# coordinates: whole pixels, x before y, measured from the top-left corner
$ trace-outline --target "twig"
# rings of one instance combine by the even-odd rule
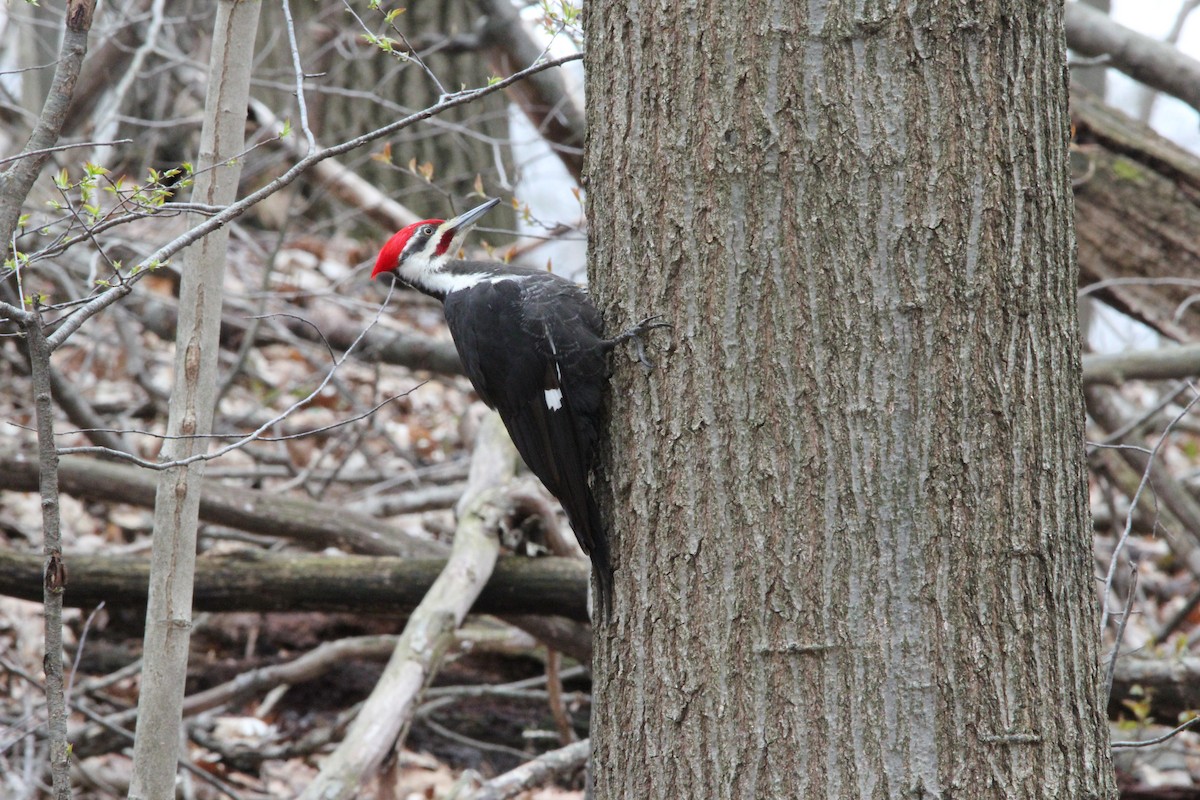
[[[546,669],[549,707],[559,734],[561,746],[578,740],[563,704],[562,682],[560,677],[561,655],[555,649],[550,649],[547,654]]]
[[[1127,596],[1123,614],[1117,630],[1111,656],[1107,667],[1104,686],[1104,701],[1103,706],[1107,706],[1108,700],[1111,696],[1115,668],[1124,634],[1136,597],[1138,578],[1138,562],[1130,562],[1130,582],[1127,592]],[[1114,552],[1114,563],[1117,558]]]
[[[1139,428],[1175,401],[1178,397],[1189,389],[1189,384],[1181,381],[1163,396],[1161,400],[1142,414],[1130,420],[1115,431],[1110,432],[1104,439],[1101,444],[1107,445],[1120,442],[1123,438]],[[1096,445],[1089,444],[1089,456]]]
[[[66,688],[66,694],[69,698],[73,691],[74,681],[76,676],[89,631],[98,612],[104,608],[105,603],[101,601],[86,618],[76,649],[71,671]]]
[[[1100,625],[1101,635],[1106,628],[1110,614],[1108,604],[1119,556],[1132,532],[1134,513],[1141,496],[1150,479],[1155,459],[1160,449],[1165,443],[1176,424],[1191,411],[1192,407],[1200,400],[1200,394],[1193,389],[1194,396],[1179,414],[1168,424],[1150,452],[1137,490],[1130,502],[1125,527],[1114,549],[1105,580],[1102,598],[1103,607]]]
[[[0,158],[0,165],[30,157],[43,155],[75,148],[101,146],[109,146],[132,143],[133,139],[120,139],[109,141],[90,141],[58,145],[25,152],[12,156]]]
[[[147,57],[159,47],[159,37],[164,20],[166,0],[152,0],[149,24],[139,23],[141,41],[128,64],[123,67],[116,85],[101,98],[100,106],[92,113],[93,129],[105,136],[109,136],[119,129],[118,113],[131,88],[143,79],[142,68]],[[99,149],[93,156],[95,163],[104,163],[105,153]]]
[[[1171,730],[1167,733],[1153,739],[1141,741],[1122,741],[1112,742],[1110,746],[1114,749],[1122,749],[1147,747],[1163,743],[1183,732],[1200,724],[1200,717],[1194,717]]]
[[[398,636],[359,636],[322,644],[301,656],[285,663],[267,666],[244,673],[227,682],[187,697],[184,702],[184,714],[190,716],[284,684],[295,684],[313,680],[326,672],[351,660],[365,658],[382,658],[394,650]]]
[[[519,758],[525,758],[529,756],[526,752],[508,746],[480,740],[454,731],[439,723],[430,717],[423,718],[423,724],[442,737],[470,748],[482,751],[501,753]]]
[[[1153,634],[1148,644],[1152,646],[1162,643],[1183,623],[1187,620],[1200,604],[1200,590],[1193,592],[1183,606],[1179,608],[1163,626],[1160,630]]]
[[[380,307],[371,323],[361,331],[349,348],[336,360],[317,387],[305,396],[262,424],[251,433],[242,435],[234,442],[210,452],[201,450],[180,458],[163,461],[151,461],[126,453],[97,447],[64,448],[60,451],[61,455],[88,453],[100,453],[129,462],[150,470],[163,471],[217,459],[254,441],[259,440],[266,431],[283,421],[321,395],[337,371],[353,353],[357,346],[378,322],[387,307],[386,301]],[[193,441],[212,437],[210,433],[189,433],[184,435],[171,434],[161,437],[168,441]],[[339,426],[345,423],[335,423],[325,429]],[[276,439],[295,438],[287,435]]]
[[[548,680],[546,673],[529,678],[498,685],[472,686],[448,686],[427,689],[424,694],[426,699],[414,715],[414,719],[422,719],[442,708],[467,699],[490,697],[497,697],[519,699],[541,699],[548,698],[548,691],[535,694],[531,690],[535,687],[546,684]],[[577,666],[560,672],[560,680],[568,680],[584,676],[588,671],[584,666]]]
[[[301,128],[307,140],[308,148],[305,155],[310,154],[317,149],[315,138],[310,126],[304,90],[304,75],[300,59],[299,49],[296,38],[295,27],[288,0],[281,0],[295,79],[295,92],[299,112]]]

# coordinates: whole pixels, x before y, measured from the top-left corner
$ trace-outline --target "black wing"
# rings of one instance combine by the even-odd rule
[[[588,483],[598,437],[605,375],[607,370],[600,316],[582,291],[572,283],[547,273],[479,285],[450,294],[445,301],[445,315],[467,375],[483,401],[498,411],[525,463],[562,504],[581,546],[592,558],[605,606],[610,592],[610,558],[602,523]]]

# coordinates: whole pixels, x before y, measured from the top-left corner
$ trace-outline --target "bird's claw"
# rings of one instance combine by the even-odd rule
[[[636,353],[638,360],[647,373],[655,368],[655,364],[646,354],[642,335],[656,329],[672,327],[670,323],[663,321],[663,315],[654,315],[644,319],[629,329],[610,340],[611,345],[614,346],[622,341],[631,340],[635,343]]]

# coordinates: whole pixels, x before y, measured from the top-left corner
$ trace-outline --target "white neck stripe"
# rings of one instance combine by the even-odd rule
[[[468,289],[481,284],[494,284],[505,281],[519,281],[529,276],[505,274],[491,275],[477,273],[469,274],[455,274],[443,272],[424,273],[420,278],[420,285],[428,290],[445,295],[458,291]]]

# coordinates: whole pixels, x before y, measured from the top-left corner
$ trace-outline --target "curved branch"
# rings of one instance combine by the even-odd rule
[[[1109,56],[1113,67],[1148,86],[1178,98],[1200,111],[1200,62],[1186,55],[1177,49],[1120,25],[1103,13],[1081,3],[1066,3],[1065,12],[1067,43],[1071,49],[1084,56]]]

